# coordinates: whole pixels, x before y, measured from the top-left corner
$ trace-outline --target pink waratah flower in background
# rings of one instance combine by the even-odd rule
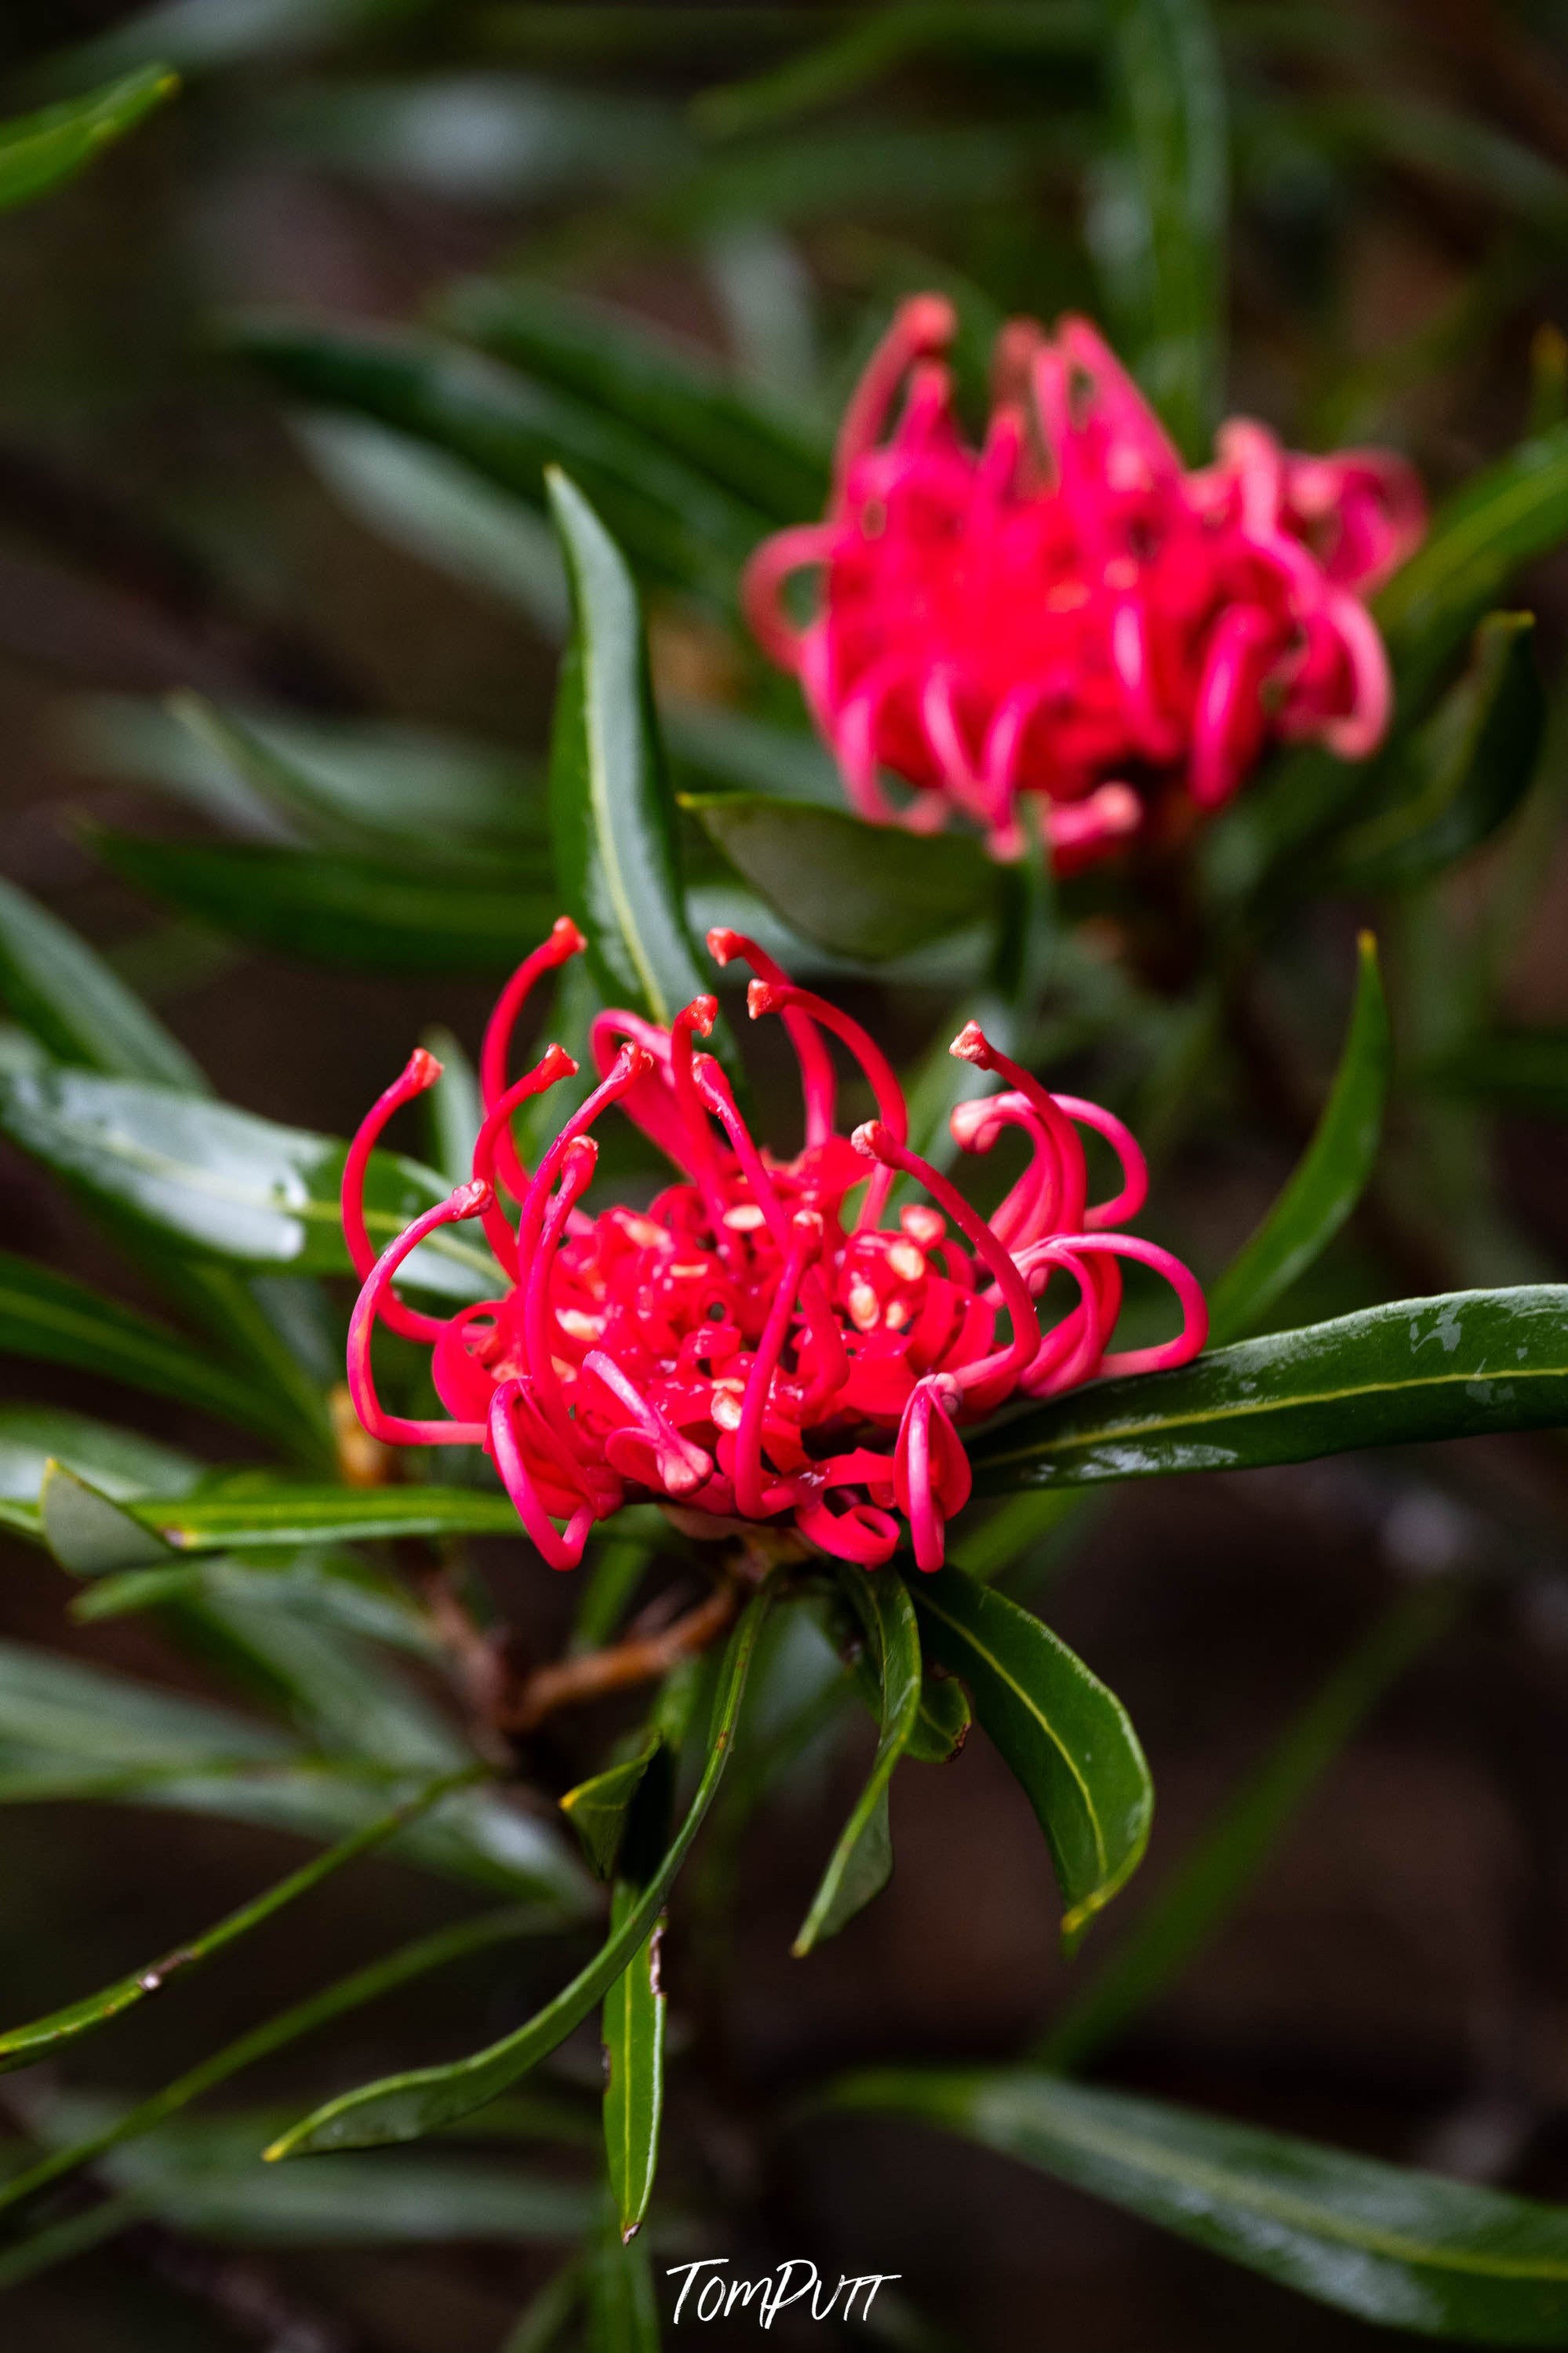
[[[435,1082],[440,1066],[421,1050],[374,1105],[353,1140],[343,1176],[342,1225],[362,1284],[347,1349],[350,1392],[366,1431],[390,1445],[480,1445],[493,1462],[532,1542],[553,1567],[575,1567],[591,1527],[629,1500],[656,1498],[727,1534],[738,1520],[789,1525],[823,1552],[875,1567],[893,1553],[906,1521],[921,1569],[942,1565],[945,1523],[967,1502],[972,1481],[959,1431],[1014,1397],[1052,1396],[1102,1374],[1172,1366],[1195,1356],[1206,1337],[1207,1312],[1197,1281],[1167,1251],[1119,1229],[1143,1204],[1146,1166],[1122,1123],[1091,1103],[1053,1094],[969,1025],[952,1051],[1002,1078],[1004,1090],[955,1111],[952,1134],[964,1151],[985,1153],[1010,1128],[1028,1143],[1030,1164],[987,1222],[947,1177],[909,1148],[906,1100],[880,1049],[847,1014],[793,983],[751,940],[726,929],[708,935],[715,960],[749,965],[751,1015],[780,1014],[800,1063],[805,1114],[803,1148],[783,1160],[754,1144],[719,1063],[695,1046],[711,1029],[717,1001],[701,996],[664,1029],[626,1011],[604,1011],[591,1030],[598,1082],[529,1174],[511,1137],[515,1112],[578,1066],[554,1044],[517,1081],[506,1078],[511,1029],[535,981],[584,945],[564,917],[502,992],[485,1035],[479,1070],[485,1113],[468,1182],[412,1223],[377,1260],[366,1231],[362,1198],[367,1160],[393,1113]],[[439,1318],[406,1305],[394,1282],[413,1250],[439,1226],[479,1219],[505,1278],[502,1295]],[[657,1144],[679,1175],[646,1208],[580,1207],[597,1159],[591,1127],[615,1103]],[[376,1322],[431,1347],[434,1386],[451,1419],[406,1418],[382,1407],[370,1354]],[[1107,1353],[1121,1310],[1122,1259],[1141,1260],[1172,1283],[1182,1313],[1181,1334],[1160,1346]],[[847,1136],[837,1130],[833,1039],[868,1082],[879,1115]],[[1115,1198],[1089,1204],[1081,1128],[1103,1137],[1121,1166]],[[914,1178],[927,1198],[892,1209],[899,1177]]]
[[[1387,658],[1364,600],[1415,547],[1425,530],[1424,497],[1414,471],[1395,456],[1370,449],[1312,458],[1286,451],[1264,425],[1237,417],[1220,428],[1213,464],[1189,471],[1133,382],[1088,321],[1068,317],[1052,336],[1030,321],[1013,322],[998,343],[994,403],[983,448],[969,446],[955,418],[951,370],[941,357],[956,328],[946,299],[921,294],[904,302],[866,370],[842,424],[826,518],[770,537],[750,561],[742,590],[748,620],[767,655],[797,676],[858,812],[871,821],[938,830],[954,807],[980,827],[999,859],[1024,853],[1018,796],[1034,795],[1056,865],[1067,871],[1145,831],[1156,805],[1211,812],[1238,789],[1268,743],[1315,737],[1343,759],[1364,758],[1384,737],[1392,703]],[[786,586],[807,567],[819,573],[815,617],[799,627],[786,607]],[[915,789],[900,811],[884,792],[883,769]]]

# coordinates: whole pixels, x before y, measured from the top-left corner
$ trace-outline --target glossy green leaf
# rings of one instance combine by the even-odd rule
[[[116,873],[160,900],[216,928],[295,958],[379,973],[505,974],[546,934],[556,912],[549,882],[498,877],[484,882],[334,854],[257,844],[171,843],[99,833],[93,845]]]
[[[1201,1470],[1238,1469],[1310,1459],[1360,1448],[1560,1426],[1568,1420],[1568,1287],[1532,1285],[1397,1302],[1215,1351],[1178,1370],[1103,1382],[1058,1404],[1030,1408],[969,1441],[978,1491],[993,1493]]]
[[[663,1860],[615,1933],[565,1989],[521,2028],[465,2060],[376,2082],[328,2103],[280,2138],[268,2154],[280,2158],[415,2138],[481,2106],[555,2048],[598,2001],[647,1938],[721,1780],[731,1746],[750,1664],[772,1599],[771,1583],[753,1596],[734,1631],[725,1656],[703,1769],[685,1820]]]
[[[604,1997],[601,2029],[605,2072],[603,2123],[608,2183],[623,2242],[634,2236],[645,2221],[655,2184],[663,2111],[667,1998],[661,1983],[661,1956],[665,1925],[662,1915]],[[611,1915],[612,1935],[620,1928],[639,1900],[640,1889],[633,1881],[623,1880],[616,1886]]]
[[[608,1880],[615,1871],[631,1806],[664,1742],[656,1729],[641,1741],[631,1755],[571,1788],[559,1801],[577,1834],[591,1867],[599,1878]]]
[[[551,760],[551,805],[558,882],[568,907],[587,937],[594,976],[607,997],[664,1024],[710,985],[686,925],[680,889],[676,820],[651,703],[637,594],[618,549],[576,486],[553,469],[549,476],[552,508],[567,564],[574,622],[558,691]]]
[[[859,1620],[879,1693],[879,1737],[869,1775],[837,1841],[791,1950],[800,1957],[825,1937],[835,1934],[885,1886],[894,1867],[888,1810],[891,1778],[913,1735],[921,1708],[922,1677],[920,1635],[908,1591],[895,1572],[888,1568],[870,1577],[857,1569],[838,1580],[840,1590]]]
[[[0,2210],[23,2203],[54,2182],[157,2129],[199,2097],[281,2048],[429,1971],[498,1943],[537,1933],[543,1924],[536,1911],[514,1906],[448,1926],[395,1950],[255,2027],[132,2108],[116,2113],[83,2137],[0,2183]]]
[[[898,956],[986,917],[996,899],[996,870],[975,840],[960,835],[933,838],[868,824],[845,811],[750,794],[685,796],[683,800],[742,878],[801,934],[829,952],[875,963]]]
[[[1080,2068],[1149,2006],[1207,1945],[1251,1886],[1327,1769],[1394,1682],[1454,1620],[1457,1600],[1452,1588],[1430,1584],[1405,1596],[1379,1619],[1290,1722],[1282,1736],[1168,1875],[1096,1975],[1076,1991],[1043,2038],[1037,2055],[1043,2065],[1064,2070]]]
[[[1268,1314],[1279,1297],[1314,1262],[1351,1215],[1368,1181],[1382,1136],[1384,1112],[1393,1060],[1393,1042],[1373,934],[1361,934],[1357,987],[1352,1016],[1332,1087],[1306,1152],[1270,1211],[1209,1293],[1211,1345],[1235,1340]]]
[[[1521,444],[1499,463],[1475,475],[1440,509],[1426,542],[1374,599],[1374,609],[1394,658],[1404,700],[1418,705],[1451,656],[1521,569],[1568,539],[1568,423]]]
[[[296,1484],[263,1474],[187,1495],[136,1500],[134,1515],[179,1554],[287,1548],[326,1541],[343,1543],[415,1536],[439,1538],[464,1535],[518,1535],[521,1532],[515,1510],[503,1493],[494,1490],[415,1484],[367,1489]]]
[[[459,286],[441,306],[445,324],[527,375],[565,390],[658,441],[776,524],[793,523],[820,512],[826,494],[830,455],[824,440],[792,424],[781,411],[729,382],[700,352],[682,346],[630,314],[520,278],[507,283],[476,280]]]
[[[276,1428],[273,1405],[255,1386],[179,1335],[72,1280],[0,1251],[0,1353],[71,1366],[269,1433]]]
[[[59,1461],[115,1502],[150,1493],[175,1496],[188,1490],[203,1474],[205,1466],[188,1454],[132,1430],[119,1429],[61,1407],[0,1406],[0,1497],[36,1501],[50,1461]]]
[[[437,1778],[413,1798],[386,1811],[214,1926],[99,1991],[23,2026],[0,2032],[0,2073],[32,2064],[163,1990],[172,1980],[196,1968],[278,1913],[306,1895],[334,1873],[385,1841],[460,1785],[478,1777],[484,1768],[477,1766]]]
[[[1047,1838],[1063,1899],[1063,1941],[1070,1947],[1134,1871],[1147,1845],[1154,1796],[1141,1746],[1121,1704],[1046,1626],[1018,1604],[949,1567],[917,1581],[912,1593],[926,1651],[966,1684],[981,1724],[1020,1783]]]
[[[1089,2089],[1021,2069],[987,2072],[894,2071],[859,2075],[837,2087],[827,2102],[834,2109],[903,2116],[962,2136],[1058,2177],[1300,2292],[1374,2323],[1485,2347],[1561,2347],[1568,2337],[1568,2211],[1121,2093]]]
[[[1110,13],[1110,55],[1131,152],[1128,167],[1091,213],[1091,234],[1133,334],[1136,369],[1190,460],[1204,457],[1219,411],[1223,375],[1228,177],[1225,83],[1217,41],[1205,0],[1115,0]]]
[[[737,569],[767,528],[767,520],[643,433],[575,398],[456,346],[399,332],[252,316],[230,328],[233,346],[285,390],[316,408],[342,410],[379,422],[460,460],[479,477],[536,506],[545,503],[544,470],[556,464],[567,467],[642,571],[729,607]]]
[[[339,1197],[345,1146],[329,1138],[282,1126],[222,1103],[85,1071],[61,1069],[0,1075],[0,1131],[91,1197],[189,1250],[256,1267],[300,1272],[348,1272],[350,1264],[341,1229]],[[381,1247],[448,1189],[437,1175],[395,1155],[373,1155],[367,1186],[366,1226]],[[487,1250],[462,1228],[437,1232],[399,1278],[452,1298],[479,1298],[491,1292],[499,1278]]]
[[[65,924],[12,884],[0,880],[0,999],[56,1058],[110,1074],[202,1092],[209,1091],[200,1069],[111,969]]]
[[[1403,887],[1441,871],[1482,843],[1515,811],[1532,780],[1545,733],[1546,705],[1535,659],[1531,615],[1496,613],[1482,623],[1470,668],[1419,733],[1392,763],[1395,797],[1342,837],[1333,852],[1333,874],[1345,887],[1374,891]]]
[[[623,2241],[612,2219],[589,2242],[586,2266],[588,2342],[597,2353],[658,2353],[661,2341],[657,2295],[651,2264],[645,2242]]]
[[[0,211],[26,204],[77,174],[105,147],[125,134],[152,110],[173,96],[179,87],[177,78],[162,65],[149,64],[104,86],[28,114],[0,122]]]

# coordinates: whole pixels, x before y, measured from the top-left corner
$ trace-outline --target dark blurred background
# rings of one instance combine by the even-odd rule
[[[348,443],[311,436],[232,345],[227,322],[257,306],[408,322],[458,276],[500,269],[591,292],[686,338],[827,424],[894,298],[924,282],[958,293],[973,358],[1001,317],[1082,305],[1116,322],[1118,196],[1092,5],[925,9],[175,0],[147,14],[76,0],[12,1],[0,50],[15,109],[154,57],[183,72],[183,93],[49,202],[0,222],[0,868],[113,955],[237,1104],[343,1134],[433,1019],[477,1048],[488,978],[380,975],[238,945],[130,892],[94,855],[92,828],[199,839],[210,818],[149,778],[126,711],[178,687],[322,719],[387,721],[542,760],[556,657],[548,563],[524,549],[510,590],[381,526]],[[1461,1561],[1475,1572],[1460,1624],[1427,1645],[1349,1737],[1227,1926],[1103,2060],[1105,2078],[1380,2154],[1568,2199],[1568,1621],[1562,1453],[1524,1441],[1121,1491],[1047,1548],[1031,1598],[1131,1707],[1156,1774],[1158,1827],[1128,1918],[1301,1707],[1412,1581]],[[1046,1854],[1024,1801],[980,1736],[950,1768],[905,1770],[892,1801],[899,1867],[887,1895],[805,1964],[787,1946],[864,1760],[858,1736],[751,1826],[724,1990],[679,1916],[667,1975],[678,2035],[706,2060],[672,2073],[671,2194],[726,2183],[755,2256],[899,2273],[945,2345],[1352,2349],[1374,2335],[997,2159],[886,2126],[799,2124],[754,2138],[755,2116],[848,2061],[1012,2055],[1063,1991]],[[1227,408],[1260,413],[1299,447],[1391,440],[1443,491],[1521,435],[1568,362],[1568,30],[1562,11],[1462,0],[1335,5],[1222,5],[1235,183]],[[153,2234],[44,2277],[0,2305],[0,2343],[31,2353],[168,2352],[245,2341],[333,2353],[494,2353],[550,2253],[485,2247],[186,2255]],[[0,1814],[0,2012],[23,2018],[101,1981],[289,1865],[283,1836],[170,1814],[62,1805]],[[317,1979],[451,1914],[455,1897],[377,1862],[191,1986],[177,2016],[152,2007],[92,2053],[91,2082],[141,2089]],[[1466,1142],[1480,1187],[1470,1225],[1435,1198],[1395,1265],[1359,1229],[1292,1303],[1291,1319],[1442,1282],[1562,1269],[1568,1235],[1561,1127],[1512,1114]],[[1158,1176],[1159,1221],[1211,1272],[1246,1232],[1290,1164],[1218,1046]],[[411,2058],[459,2047],[512,2021],[556,1965],[527,1949],[353,2021],[339,2047],[279,2062],[252,2094],[284,2108]],[[1568,862],[1536,824],[1445,885],[1447,923],[1511,890],[1498,1002],[1513,1021],[1561,1021],[1568,1005]],[[65,1577],[19,1545],[5,1556],[5,1630],[181,1689],[217,1688],[141,1619],[76,1628]],[[1272,1009],[1318,1088],[1344,1007],[1349,910],[1304,923],[1270,977]],[[6,1246],[137,1296],[136,1278],[35,1167],[0,1155]],[[743,655],[707,612],[654,589],[654,656],[663,684],[723,700]],[[210,1454],[209,1428],[81,1377],[8,1363],[5,1392],[95,1409]],[[493,1568],[527,1643],[548,1655],[567,1603],[497,1549]],[[1531,579],[1549,681],[1559,675],[1568,574],[1558,561]],[[913,1050],[940,1001],[893,989],[876,1012]],[[1432,938],[1414,914],[1389,951],[1410,986]],[[1419,1180],[1430,1134],[1410,1110],[1393,1153]],[[593,1747],[574,1727],[543,1770],[560,1787]],[[1558,737],[1542,794],[1554,817],[1565,786]]]

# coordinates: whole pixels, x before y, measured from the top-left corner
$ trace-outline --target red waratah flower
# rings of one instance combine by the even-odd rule
[[[794,1159],[778,1161],[753,1143],[720,1065],[693,1044],[710,1031],[717,1002],[700,997],[665,1029],[626,1011],[603,1012],[591,1031],[599,1083],[563,1124],[531,1177],[519,1162],[510,1124],[520,1104],[578,1067],[554,1044],[525,1076],[507,1083],[510,1035],[532,984],[585,944],[564,917],[502,992],[484,1039],[479,1073],[485,1110],[469,1182],[420,1217],[377,1259],[366,1234],[362,1197],[368,1155],[395,1111],[434,1082],[440,1066],[421,1050],[372,1109],[351,1146],[342,1185],[343,1231],[363,1285],[351,1322],[347,1377],[364,1429],[386,1443],[483,1446],[539,1550],[557,1568],[576,1566],[591,1527],[629,1500],[649,1496],[714,1523],[780,1521],[827,1553],[874,1567],[894,1552],[903,1514],[922,1570],[942,1565],[944,1525],[968,1500],[971,1472],[958,1432],[1014,1395],[1051,1395],[1104,1373],[1175,1366],[1199,1351],[1207,1313],[1197,1282],[1169,1252],[1115,1229],[1143,1203],[1144,1160],[1121,1122],[1090,1103],[1054,1094],[968,1026],[952,1051],[1004,1079],[1006,1091],[960,1106],[952,1125],[963,1150],[984,1153],[1008,1127],[1023,1131],[1032,1162],[987,1222],[944,1176],[908,1148],[906,1102],[888,1061],[859,1024],[796,986],[752,941],[728,929],[708,934],[711,954],[752,967],[751,1014],[781,1013],[803,1072],[805,1141]],[[440,1319],[411,1309],[393,1289],[398,1269],[436,1228],[479,1218],[506,1276],[506,1294]],[[680,1171],[647,1209],[580,1208],[597,1159],[590,1127],[617,1103]],[[431,1346],[434,1384],[452,1419],[412,1419],[383,1409],[372,1377],[371,1344],[376,1321]],[[1161,1346],[1107,1354],[1121,1307],[1121,1258],[1139,1259],[1171,1282],[1183,1312],[1181,1335]],[[835,1130],[836,1082],[826,1039],[840,1040],[868,1082],[879,1114],[847,1137]],[[1122,1184],[1114,1198],[1088,1206],[1080,1126],[1100,1134],[1120,1158]],[[1046,1330],[1037,1310],[1060,1273],[1077,1291]],[[930,1199],[889,1212],[898,1176],[917,1178]]]
[[[1052,337],[1028,321],[1013,322],[997,345],[997,394],[983,448],[968,446],[955,420],[951,374],[942,358],[956,323],[945,299],[925,294],[905,301],[864,374],[843,421],[826,518],[770,537],[751,559],[742,591],[749,621],[765,652],[797,676],[856,808],[871,821],[936,830],[954,807],[983,828],[996,857],[1023,854],[1017,796],[1034,794],[1056,864],[1065,871],[1113,849],[1145,826],[1153,802],[1212,810],[1235,793],[1268,740],[1317,737],[1344,759],[1364,757],[1383,738],[1392,701],[1386,655],[1363,600],[1414,549],[1426,527],[1421,486],[1403,460],[1376,450],[1315,458],[1288,453],[1262,424],[1236,418],[1220,429],[1213,465],[1190,472],[1138,390],[1089,323],[1068,317]],[[785,584],[806,566],[822,572],[816,617],[798,628],[785,608]],[[882,790],[883,768],[916,789],[900,812]]]

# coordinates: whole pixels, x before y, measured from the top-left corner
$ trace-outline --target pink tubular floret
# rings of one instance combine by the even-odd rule
[[[960,1105],[952,1126],[963,1150],[985,1152],[1010,1127],[1029,1141],[1031,1162],[990,1220],[908,1143],[908,1111],[896,1076],[873,1038],[829,1001],[799,989],[752,942],[728,931],[711,936],[716,958],[752,965],[751,1011],[781,1014],[801,1062],[806,1139],[794,1160],[776,1159],[756,1145],[720,1062],[694,1046],[714,1030],[716,1000],[699,997],[666,1029],[627,1011],[605,1011],[593,1027],[599,1084],[563,1122],[531,1178],[509,1151],[512,1111],[576,1066],[557,1046],[510,1085],[504,1069],[510,1024],[538,974],[583,944],[563,924],[520,969],[488,1034],[488,1102],[469,1182],[416,1219],[378,1259],[371,1257],[361,1192],[367,1156],[389,1117],[437,1075],[429,1057],[416,1055],[364,1122],[344,1170],[344,1226],[363,1285],[351,1322],[347,1377],[365,1430],[391,1445],[477,1444],[489,1454],[529,1536],[552,1567],[575,1567],[595,1522],[647,1495],[729,1529],[737,1518],[791,1529],[801,1543],[873,1569],[890,1557],[905,1531],[921,1571],[942,1566],[947,1525],[968,1501],[971,1481],[962,1432],[1011,1397],[1052,1395],[1104,1373],[1155,1369],[1185,1361],[1204,1345],[1207,1315],[1197,1282],[1168,1252],[1118,1229],[1142,1206],[1147,1181],[1142,1154],[1122,1124],[1090,1103],[1055,1095],[970,1023],[952,1050],[1004,1082],[999,1092]],[[437,1318],[403,1308],[392,1285],[412,1252],[444,1225],[479,1219],[498,1259],[496,1296]],[[587,1206],[598,1155],[592,1126],[616,1105],[672,1160],[676,1177],[645,1209]],[[383,1407],[370,1363],[376,1321],[432,1345],[431,1377],[451,1419],[408,1418]],[[1180,1334],[1154,1349],[1112,1351],[1124,1260],[1138,1259],[1171,1282],[1183,1314]],[[880,1113],[848,1137],[836,1130],[830,1038],[849,1051]],[[1119,1190],[1090,1205],[1081,1131],[1099,1135],[1120,1163]],[[889,1214],[889,1186],[901,1174],[929,1196]],[[1039,1314],[1059,1276],[1071,1286],[1066,1309],[1046,1325]],[[498,1174],[518,1198],[510,1214],[498,1197]]]
[[[993,416],[979,448],[963,438],[945,358],[956,324],[946,298],[926,294],[902,303],[845,411],[826,515],[764,540],[746,568],[742,603],[763,652],[798,678],[814,720],[837,756],[849,803],[868,821],[931,831],[954,812],[979,827],[998,859],[1026,854],[1020,797],[1032,797],[1053,861],[1064,873],[1144,837],[1180,839],[1185,814],[1216,809],[1242,786],[1268,744],[1314,738],[1343,759],[1365,758],[1386,732],[1392,695],[1387,657],[1365,601],[1420,543],[1426,502],[1414,470],[1389,452],[1353,450],[1319,458],[1287,451],[1263,424],[1236,417],[1220,428],[1212,464],[1188,470],[1141,392],[1089,321],[1066,317],[1052,335],[1031,321],[1013,321],[997,339]],[[783,594],[795,575],[815,575],[815,611],[802,625],[786,611]],[[889,775],[912,790],[900,807],[888,793]]]

